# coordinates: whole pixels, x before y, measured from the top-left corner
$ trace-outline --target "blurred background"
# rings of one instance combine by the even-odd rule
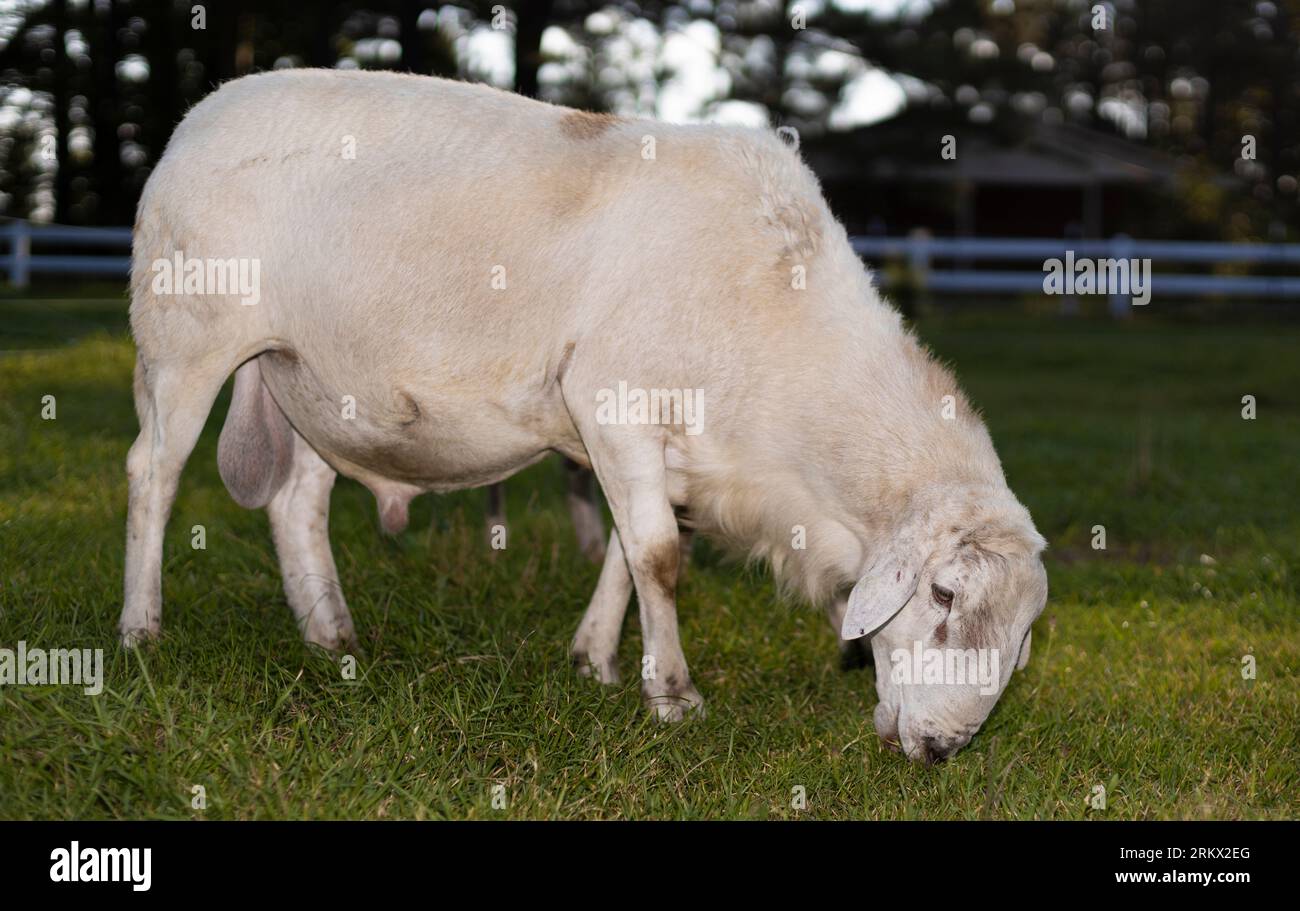
[[[1300,150],[1298,0],[716,0],[604,2],[572,0],[334,3],[138,0],[3,0],[0,4],[0,214],[41,224],[129,226],[140,190],[184,112],[222,81],[284,66],[391,69],[480,81],[566,105],[676,121],[713,121],[794,127],[836,213],[855,234],[895,235],[922,228],[936,235],[1092,238],[1122,234],[1150,238],[1280,242],[1295,239]],[[956,156],[940,157],[946,135]]]

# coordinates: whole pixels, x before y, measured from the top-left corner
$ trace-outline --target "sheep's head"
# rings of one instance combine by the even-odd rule
[[[1015,500],[999,505],[940,505],[921,519],[906,524],[888,546],[878,553],[850,593],[841,632],[845,640],[871,635],[879,701],[873,717],[878,734],[888,743],[899,745],[909,759],[933,765],[959,750],[978,731],[1007,685],[1014,669],[1023,668],[1029,659],[1031,626],[1046,605],[1047,581],[1040,555],[1045,543],[1033,527],[1027,512]]]

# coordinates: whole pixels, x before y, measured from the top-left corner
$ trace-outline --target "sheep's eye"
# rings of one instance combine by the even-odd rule
[[[949,589],[943,587],[937,584],[932,584],[932,595],[936,603],[945,608],[951,608],[955,594]]]

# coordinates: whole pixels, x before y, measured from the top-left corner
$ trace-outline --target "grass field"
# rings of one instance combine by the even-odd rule
[[[972,744],[947,763],[927,770],[884,750],[872,729],[873,671],[839,672],[834,638],[820,613],[778,601],[770,581],[699,544],[679,601],[684,648],[710,713],[677,726],[657,726],[641,711],[635,677],[640,633],[630,620],[622,649],[625,686],[607,690],[572,673],[565,651],[598,573],[578,555],[562,504],[562,469],[550,460],[509,482],[511,547],[495,556],[484,545],[482,491],[416,500],[410,530],[394,539],[380,536],[373,499],[361,486],[340,480],[332,511],[334,553],[364,647],[356,681],[344,680],[336,661],[302,646],[285,602],[264,513],[239,510],[224,491],[214,463],[224,395],[187,469],[168,531],[164,571],[164,641],[137,654],[119,651],[113,638],[121,597],[125,497],[124,456],[137,428],[129,391],[132,356],[119,305],[0,302],[0,538],[0,647],[104,647],[105,692],[89,698],[77,687],[0,687],[0,818],[1247,818],[1300,816],[1300,610],[1297,601],[1300,349],[1293,326],[934,316],[918,327],[984,410],[1011,482],[1047,538],[1052,597],[1033,634],[1033,657]],[[1242,420],[1242,395],[1255,395],[1258,418]],[[206,551],[191,548],[192,526],[206,527]],[[1105,525],[1107,550],[1092,549],[1093,525]],[[57,419],[41,419],[44,395],[56,396]],[[1106,788],[1106,809],[1088,806],[1096,785]],[[207,809],[192,808],[193,786],[205,788]],[[1244,655],[1255,657],[1256,679],[1242,679]],[[806,809],[791,807],[795,787],[806,789]]]

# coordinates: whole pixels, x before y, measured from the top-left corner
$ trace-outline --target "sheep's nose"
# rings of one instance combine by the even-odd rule
[[[935,737],[927,737],[922,740],[922,756],[927,766],[933,766],[945,760],[952,752],[951,748]]]

